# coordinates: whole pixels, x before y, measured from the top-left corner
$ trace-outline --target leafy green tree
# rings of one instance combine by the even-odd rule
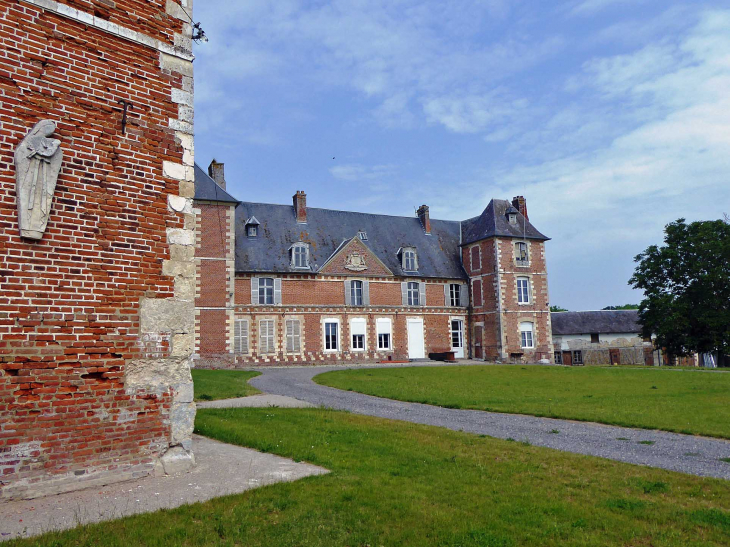
[[[695,352],[718,352],[724,355],[730,354],[730,224],[721,220],[686,223],[684,218],[665,226],[664,246],[651,246],[634,258],[638,264],[629,282],[633,287],[644,291],[644,300],[640,303],[639,314],[645,337],[655,333],[658,346],[666,348],[671,354],[682,356]]]
[[[556,305],[551,305],[550,308],[550,312],[563,312],[570,311],[566,309]]]
[[[603,310],[634,310],[639,309],[640,306],[637,304],[624,304],[626,305],[612,306],[608,306],[601,309]]]

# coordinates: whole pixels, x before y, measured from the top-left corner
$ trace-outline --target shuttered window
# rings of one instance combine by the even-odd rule
[[[458,307],[462,306],[461,295],[461,289],[462,285],[458,284],[450,284],[449,291],[450,289],[450,306],[454,307]]]
[[[288,319],[285,321],[286,337],[286,349],[287,353],[301,353],[301,322],[297,319]]]
[[[275,353],[275,323],[273,319],[266,319],[264,320],[260,320],[259,325],[259,354],[271,354]]]
[[[249,323],[248,319],[236,319],[234,323],[234,353],[247,354],[249,351]]]
[[[274,278],[259,278],[258,283],[258,303],[266,305],[274,305]]]
[[[407,289],[407,304],[410,306],[416,306],[420,305],[419,302],[419,293],[420,295],[419,287],[419,283],[415,282],[408,282]]]

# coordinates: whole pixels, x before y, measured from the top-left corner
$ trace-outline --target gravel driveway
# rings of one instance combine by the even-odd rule
[[[312,380],[313,376],[332,370],[342,370],[348,367],[312,367],[290,368],[259,369],[263,374],[250,380],[250,384],[266,393],[288,396],[320,406],[378,417],[438,426],[505,439],[511,438],[517,441],[527,441],[531,444],[560,450],[671,470],[695,475],[730,479],[730,463],[723,462],[719,458],[730,458],[730,441],[656,431],[635,429],[581,422],[470,410],[458,410],[420,404],[395,401],[317,385]]]

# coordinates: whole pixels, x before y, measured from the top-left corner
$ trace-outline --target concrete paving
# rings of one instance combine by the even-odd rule
[[[249,383],[263,392],[293,397],[320,406],[373,416],[438,426],[505,439],[512,439],[550,448],[702,476],[730,479],[730,464],[720,458],[730,458],[730,441],[656,431],[610,426],[592,423],[470,410],[458,410],[420,404],[395,401],[318,385],[311,380],[313,376],[329,371],[355,367],[317,367],[303,368],[273,368],[261,370],[262,375],[251,379]],[[419,362],[420,366],[432,364]]]
[[[266,408],[270,407],[289,408],[306,408],[315,406],[310,403],[293,398],[279,395],[267,394],[259,394],[250,396],[237,398],[197,402],[197,409],[212,408]]]
[[[5,502],[0,507],[0,541],[36,535],[49,531],[73,528],[80,524],[93,523],[208,500],[215,497],[238,493],[261,486],[279,482],[292,481],[308,476],[328,473],[327,469],[304,463],[296,463],[291,460],[216,441],[195,435],[193,448],[197,464],[193,470],[173,476],[153,477],[33,500]]]

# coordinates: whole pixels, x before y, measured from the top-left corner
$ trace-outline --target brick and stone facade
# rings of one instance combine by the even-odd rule
[[[452,350],[460,357],[509,362],[552,361],[553,357],[545,256],[545,237],[529,224],[525,199],[515,197],[515,222],[527,224],[510,226],[507,211],[511,203],[494,199],[483,216],[460,223],[432,220],[427,206],[420,206],[415,218],[390,217],[308,208],[304,192],[297,191],[290,206],[241,203],[225,191],[225,181],[213,182],[212,174],[223,167],[216,161],[206,174],[196,167],[197,252],[196,367],[230,367],[323,363],[361,363],[412,359]],[[408,269],[403,253],[414,252],[413,270]],[[299,246],[307,262],[296,263],[295,252]],[[518,297],[518,281],[528,296]],[[530,338],[521,333],[529,324]],[[519,258],[514,254],[522,249],[527,253]],[[328,339],[328,334],[336,336],[336,343]],[[386,344],[380,336],[388,333]],[[504,224],[495,220],[504,215]]]
[[[120,2],[85,0],[0,0],[0,297],[0,500],[54,493],[177,469],[193,464],[191,437],[195,411],[190,366],[194,346],[195,238],[193,155],[193,85],[190,13],[192,0],[127,0]],[[32,126],[43,118],[54,121],[64,154],[47,228],[39,241],[19,237],[13,152]],[[121,100],[133,104],[123,133]]]

